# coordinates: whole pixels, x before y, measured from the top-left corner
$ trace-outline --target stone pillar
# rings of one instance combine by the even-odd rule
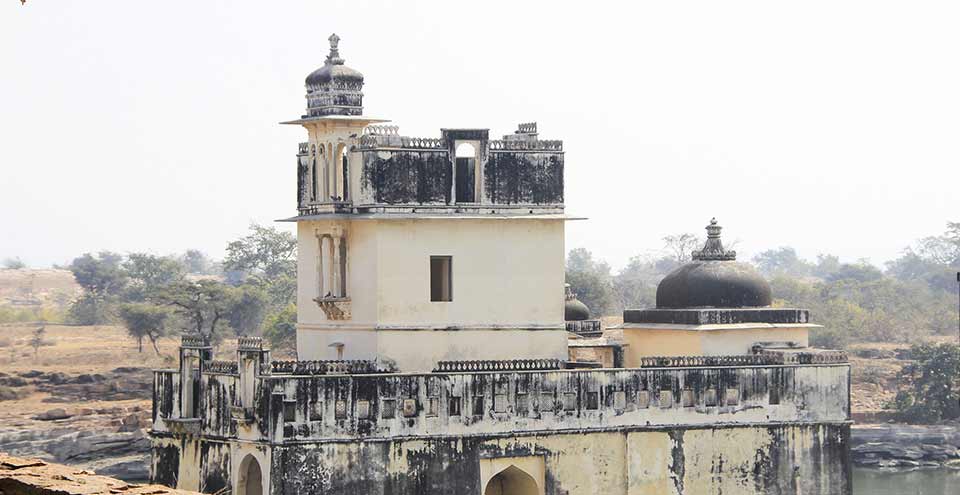
[[[332,296],[334,291],[333,274],[332,239],[330,235],[326,234],[322,237],[321,244],[321,254],[323,278],[323,286],[321,298],[328,297],[328,294]]]
[[[341,237],[342,233],[337,230],[332,238],[333,279],[333,285],[334,289],[333,296],[338,297],[344,297],[341,264],[342,263],[340,250],[341,244]]]

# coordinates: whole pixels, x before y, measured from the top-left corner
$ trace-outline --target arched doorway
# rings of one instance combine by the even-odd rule
[[[455,174],[456,178],[455,193],[455,202],[460,203],[472,203],[476,201],[476,185],[478,153],[476,148],[473,143],[467,142],[460,142],[455,149],[455,163],[456,167]]]
[[[248,454],[241,463],[239,470],[239,479],[236,485],[236,491],[238,495],[263,495],[263,489],[262,474],[260,465],[256,458]]]
[[[496,474],[487,484],[484,491],[484,495],[537,495],[540,493],[537,487],[535,480],[525,472],[512,465]]]

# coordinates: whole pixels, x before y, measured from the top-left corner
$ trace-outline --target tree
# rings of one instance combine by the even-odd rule
[[[25,263],[18,257],[12,258],[6,258],[2,264],[4,269],[23,269],[27,267]]]
[[[213,264],[211,260],[201,251],[195,249],[191,249],[184,252],[180,257],[180,261],[184,266],[188,274],[203,275],[208,274]]]
[[[159,356],[158,340],[167,333],[166,324],[171,312],[166,308],[146,303],[128,303],[120,306],[118,315],[131,337],[137,340],[138,346],[138,352],[142,352],[144,336],[149,339],[157,355]]]
[[[131,253],[122,266],[130,280],[127,289],[124,294],[124,298],[129,301],[142,301],[146,299],[149,292],[157,290],[172,283],[183,279],[185,272],[185,268],[180,261],[172,257],[164,256],[159,256],[143,253]]]
[[[185,332],[201,337],[210,342],[218,342],[221,336],[221,331],[227,326],[226,317],[228,308],[231,302],[231,295],[229,286],[213,280],[205,280],[193,281],[182,280],[171,284],[158,291],[152,298],[158,304],[172,308],[173,312],[181,318],[181,323]]]
[[[226,310],[226,318],[230,327],[238,335],[251,335],[258,332],[270,305],[269,297],[265,291],[259,287],[252,285],[246,284],[231,290],[231,298]]]
[[[45,342],[44,339],[46,331],[45,330],[45,325],[42,325],[33,332],[29,345],[34,348],[35,354],[35,359],[38,355],[38,351],[39,347],[43,346]]]
[[[227,255],[224,261],[224,269],[228,271],[233,270],[238,270],[262,275],[270,279],[283,275],[296,277],[296,254],[297,242],[293,235],[288,232],[283,232],[273,227],[264,227],[257,224],[250,224],[251,233],[247,236],[229,243],[227,247]]]
[[[289,304],[283,308],[268,315],[264,321],[263,337],[269,341],[272,347],[276,350],[293,351],[296,347],[296,332],[297,312],[296,305]]]
[[[123,269],[122,264],[123,257],[118,254],[104,251],[95,256],[88,253],[73,260],[69,268],[77,282],[84,290],[100,296],[116,295],[120,293],[127,284],[127,275]]]
[[[801,277],[809,275],[812,269],[811,265],[804,260],[800,259],[795,250],[791,247],[781,247],[777,249],[767,250],[755,255],[752,261],[765,276],[770,277],[781,274],[796,277]]]
[[[684,263],[691,260],[692,252],[702,245],[702,241],[697,235],[690,233],[684,233],[680,234],[664,236],[663,240],[666,248],[673,256],[677,263]]]
[[[894,404],[901,419],[910,422],[930,423],[960,418],[960,361],[960,346],[950,343],[942,343],[938,345],[924,343],[912,346],[910,354],[914,361],[903,368],[899,374],[900,390],[897,395]]]
[[[567,258],[566,281],[580,300],[589,307],[595,315],[606,315],[613,309],[616,304],[612,278],[609,265],[603,261],[596,261],[590,252],[583,248],[577,248],[570,251]]]

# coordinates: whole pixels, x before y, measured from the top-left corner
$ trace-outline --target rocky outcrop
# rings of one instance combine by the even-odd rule
[[[857,425],[851,428],[851,457],[855,465],[866,467],[891,468],[908,468],[954,466],[960,467],[960,428],[953,426],[941,426],[935,425],[927,426],[888,424],[886,425]]]
[[[0,451],[21,456],[38,457],[46,461],[60,462],[103,473],[128,481],[143,481],[149,478],[149,454],[150,444],[145,428],[149,426],[149,411],[136,406],[129,408],[78,409],[74,410],[56,408],[37,415],[14,426],[0,427]]]
[[[157,495],[191,495],[195,493],[155,485],[145,485],[131,484],[82,469],[50,463],[41,460],[20,458],[0,453],[0,494],[9,495],[94,495],[102,494]]]

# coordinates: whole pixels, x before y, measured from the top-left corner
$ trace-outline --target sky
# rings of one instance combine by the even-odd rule
[[[405,136],[439,137],[441,127],[490,128],[492,137],[512,133],[519,122],[537,121],[541,138],[564,140],[567,213],[589,219],[566,224],[566,248],[585,247],[618,268],[634,255],[653,256],[663,248],[663,236],[687,232],[700,234],[714,216],[743,257],[780,246],[791,246],[807,259],[826,253],[883,264],[919,238],[944,232],[946,221],[960,221],[960,28],[960,3],[953,1],[870,1],[498,2],[249,1],[81,2],[3,0],[0,13],[0,257],[18,257],[34,267],[62,264],[83,253],[104,250],[166,254],[196,248],[220,258],[228,241],[243,235],[251,222],[267,223],[296,214],[295,153],[306,131],[277,123],[299,117],[305,110],[303,78],[324,63],[331,32],[340,35],[340,56],[365,76],[364,114],[391,119]]]

